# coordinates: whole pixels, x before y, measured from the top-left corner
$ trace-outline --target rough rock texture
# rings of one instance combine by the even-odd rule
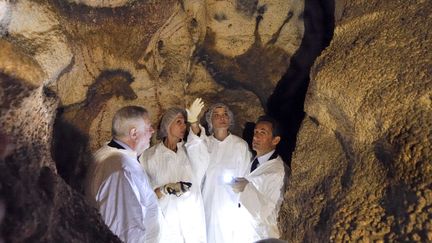
[[[290,159],[297,130],[303,117],[303,101],[308,88],[304,109],[307,113],[302,123],[291,165],[292,169],[279,220],[282,237],[292,242],[363,241],[432,241],[432,133],[432,103],[431,2],[426,0],[389,1],[237,0],[165,0],[161,1],[105,0],[20,0],[0,2],[0,196],[6,207],[5,221],[1,228],[6,242],[118,242],[101,221],[95,210],[87,206],[82,197],[82,180],[93,151],[110,138],[110,124],[113,113],[124,105],[144,105],[150,110],[155,127],[165,109],[171,106],[185,107],[196,97],[203,97],[207,103],[224,102],[230,105],[236,115],[235,133],[239,133],[266,110],[283,123],[285,140],[281,147]],[[315,62],[309,79],[309,71],[315,59],[328,44],[326,49]]]
[[[93,151],[109,138],[110,117],[121,106],[132,103],[145,105],[153,115],[155,125],[165,109],[174,105],[186,107],[196,96],[201,96],[209,103],[220,101],[230,104],[235,112],[238,113],[235,133],[239,134],[245,122],[255,120],[258,115],[263,113],[263,105],[287,67],[290,56],[299,45],[303,31],[303,22],[300,17],[302,6],[302,1],[287,3],[283,1],[269,2],[257,2],[251,5],[246,1],[238,1],[234,3],[227,1],[208,1],[206,6],[200,1],[184,1],[181,6],[172,1],[164,1],[156,3],[149,1],[113,8],[92,8],[87,6],[61,3],[55,5],[61,20],[63,31],[69,39],[68,44],[73,54],[73,59],[53,87],[60,97],[66,120],[75,126],[74,121],[88,120],[84,134],[90,135],[89,145]],[[86,117],[86,111],[75,115],[76,108],[91,103],[88,90],[103,73],[116,71],[129,73],[133,81],[130,86],[137,97],[131,98],[118,94],[106,98],[90,117]],[[236,43],[236,53],[229,52],[233,49],[232,43]],[[246,32],[243,36],[238,35],[239,28]],[[280,16],[280,11],[284,12],[285,17]],[[224,15],[224,19],[219,19],[218,15]],[[242,23],[247,23],[247,30]],[[296,35],[288,35],[294,31]]]
[[[136,1],[134,0],[68,0],[68,2],[72,3],[76,3],[85,5],[97,8],[112,7],[110,8],[117,7],[118,7],[126,5],[129,3],[132,3]]]
[[[334,35],[330,45],[315,62],[305,103],[306,116],[299,132],[292,162],[292,170],[279,219],[283,237],[291,242],[325,242],[329,241],[344,242],[432,242],[432,52],[429,48],[432,44],[432,3],[427,1],[336,1]]]
[[[5,242],[98,242],[119,242],[117,237],[109,233],[108,229],[99,217],[96,210],[87,206],[82,196],[65,183],[57,174],[57,170],[54,162],[51,157],[51,147],[53,123],[58,103],[58,99],[54,93],[42,86],[35,88],[20,80],[4,74],[0,74],[0,79],[2,95],[2,103],[0,107],[0,122],[2,130],[2,141],[0,152],[12,144],[13,148],[0,157],[0,195],[6,205],[6,216],[2,226]]]
[[[3,231],[6,242],[113,242],[117,240],[101,222],[95,210],[87,207],[82,197],[82,180],[93,151],[110,138],[111,119],[114,112],[123,105],[143,105],[150,110],[155,127],[164,110],[172,106],[186,106],[199,96],[209,104],[222,101],[230,105],[236,115],[235,133],[239,135],[248,122],[253,121],[264,112],[267,99],[290,64],[290,60],[299,47],[303,34],[303,1],[251,1],[239,0],[233,1],[169,0],[157,1],[99,0],[20,0],[0,2],[0,94],[1,102],[0,135],[4,134],[14,145],[12,150],[2,142],[0,150],[10,154],[1,160],[0,192],[5,201],[6,213]]]
[[[289,167],[292,153],[295,147],[297,133],[304,117],[304,101],[309,82],[309,75],[312,65],[323,49],[328,46],[332,37],[334,28],[334,2],[330,1],[322,1],[306,0],[304,3],[304,10],[300,15],[304,22],[304,34],[300,46],[291,58],[289,67],[276,86],[267,102],[267,113],[279,120],[282,126],[282,139],[279,145],[279,153]]]
[[[25,49],[26,53],[32,57],[41,67],[46,75],[44,82],[47,83],[56,81],[61,71],[71,62],[72,54],[66,42],[67,40],[65,34],[61,29],[58,15],[50,8],[45,4],[29,1],[18,1],[14,4],[10,4],[10,11],[7,13],[9,17],[7,25],[5,25],[6,37],[12,41],[14,45]]]

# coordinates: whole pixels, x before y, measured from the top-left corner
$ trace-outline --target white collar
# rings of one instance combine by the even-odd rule
[[[275,151],[276,150],[273,150],[261,156],[257,157],[258,160],[260,164],[262,164],[268,161],[271,156],[272,156]]]
[[[225,139],[221,141],[217,139],[214,135],[214,133],[210,136],[213,140],[219,143],[224,143],[222,142],[228,141],[229,138],[230,140],[231,134],[229,131],[227,137],[223,138]]]
[[[136,153],[133,149],[128,146],[128,145],[121,141],[113,138],[114,141],[120,145],[126,150],[130,152],[134,152]]]
[[[167,147],[166,146],[163,141],[160,141],[159,145],[158,143],[159,149],[160,149],[165,152],[169,151],[170,152],[176,154],[180,151],[182,147],[184,143],[184,142],[185,141],[181,140],[177,143],[177,150],[176,152],[172,150]]]

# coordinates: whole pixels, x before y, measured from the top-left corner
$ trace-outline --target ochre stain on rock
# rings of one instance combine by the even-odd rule
[[[84,134],[88,134],[91,124],[108,100],[114,97],[122,97],[126,100],[132,100],[137,98],[136,94],[130,86],[134,79],[129,72],[119,70],[105,70],[96,79],[94,83],[89,87],[86,95],[86,99],[82,102],[64,107],[63,108],[65,117],[68,121],[81,130]]]
[[[126,100],[135,100],[137,96],[130,86],[134,79],[129,72],[121,70],[106,70],[101,73],[95,81],[88,89],[86,99],[82,102],[65,107],[61,107],[54,125],[54,131],[53,156],[56,162],[57,168],[59,173],[67,183],[77,190],[83,192],[83,183],[87,167],[91,160],[91,151],[89,147],[89,130],[94,120],[98,115],[109,100],[114,97],[122,97]]]
[[[29,52],[27,54],[25,50],[14,45],[5,39],[0,39],[0,48],[1,52],[0,59],[0,72],[5,74],[13,78],[18,78],[27,84],[28,87],[36,87],[42,83],[46,76],[39,64],[31,57]]]
[[[61,20],[72,43],[76,42],[81,46],[85,46],[91,50],[97,47],[102,49],[105,52],[115,56],[134,60],[137,62],[146,49],[149,42],[154,33],[162,27],[173,13],[173,12],[178,1],[168,0],[166,1],[138,1],[132,4],[120,7],[112,8],[103,7],[101,8],[94,8],[84,5],[65,2],[67,1],[55,1],[55,6],[63,18]]]

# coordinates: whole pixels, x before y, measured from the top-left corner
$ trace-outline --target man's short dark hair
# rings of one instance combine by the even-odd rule
[[[267,122],[271,124],[272,126],[272,136],[274,137],[278,136],[281,137],[281,130],[279,122],[275,119],[267,115],[264,115],[259,117],[256,123],[257,124],[261,122]]]

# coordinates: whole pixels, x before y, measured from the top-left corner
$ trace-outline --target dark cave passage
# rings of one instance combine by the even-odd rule
[[[296,137],[305,114],[304,111],[304,102],[306,93],[310,79],[309,74],[314,61],[329,44],[332,38],[334,29],[334,17],[335,5],[334,1],[326,1],[306,0],[303,16],[305,28],[304,36],[300,47],[291,59],[290,65],[272,93],[267,102],[267,113],[272,116],[280,122],[283,132],[283,137],[277,150],[289,167],[290,166],[291,156],[296,144]]]
[[[431,1],[353,1],[283,0],[265,1],[235,0],[183,1],[89,0],[59,1],[44,0],[32,1],[0,1],[0,242],[119,242],[96,209],[84,199],[85,178],[95,157],[93,153],[111,138],[112,118],[117,110],[126,106],[144,106],[150,113],[150,123],[155,129],[165,111],[172,106],[186,108],[198,97],[205,101],[204,110],[216,103],[228,104],[234,114],[234,124],[230,133],[243,137],[251,147],[255,123],[259,116],[267,114],[281,123],[283,135],[277,149],[287,166],[280,160],[276,172],[286,169],[279,196],[280,208],[271,224],[278,228],[281,239],[291,242],[350,242],[375,241],[432,242],[432,168],[431,164],[432,90],[432,51],[426,47],[432,46]],[[253,157],[253,161],[242,158],[252,166],[245,177],[253,173],[252,164],[262,156]],[[243,149],[233,149],[251,155],[242,139]],[[233,184],[246,182],[232,177]],[[253,202],[264,201],[258,194]],[[150,186],[148,195],[153,195],[154,188]],[[159,142],[154,135],[151,145]],[[230,156],[223,161],[230,161],[236,156]],[[260,208],[249,212],[265,212]],[[238,201],[231,204],[238,208]],[[278,187],[272,186],[266,193]]]

